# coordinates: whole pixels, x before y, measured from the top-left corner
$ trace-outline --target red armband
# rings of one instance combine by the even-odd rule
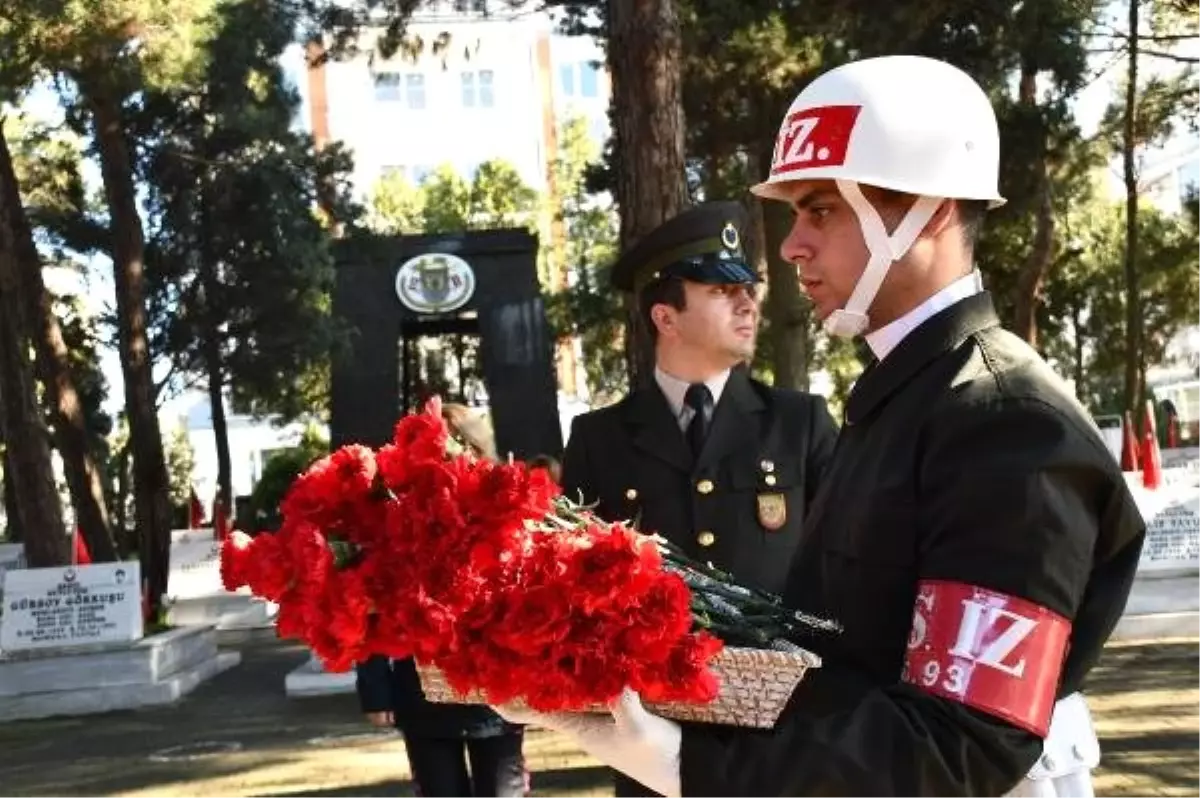
[[[949,581],[920,581],[905,660],[902,680],[931,693],[1001,718],[1042,738],[1046,737],[1071,628],[1069,620],[1035,603],[980,587]]]

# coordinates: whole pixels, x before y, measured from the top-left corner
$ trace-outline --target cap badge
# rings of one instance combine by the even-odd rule
[[[736,250],[740,243],[740,237],[737,229],[732,222],[727,222],[721,233],[721,240],[723,245],[730,250]]]

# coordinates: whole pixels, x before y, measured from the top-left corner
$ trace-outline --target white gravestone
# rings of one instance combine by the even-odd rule
[[[1131,479],[1130,487],[1147,526],[1147,534],[1139,566],[1139,573],[1199,567],[1200,563],[1200,478],[1194,469],[1184,467],[1164,469],[1162,483],[1157,489],[1148,489]]]
[[[168,581],[168,620],[172,625],[185,626],[215,624],[219,632],[232,634],[231,642],[239,634],[273,629],[276,606],[255,597],[245,588],[230,593],[224,587],[220,570],[220,555],[221,543],[216,540],[211,529],[177,530],[173,533]]]
[[[133,561],[66,567],[11,570],[4,575],[3,615],[0,619],[0,651],[9,652],[127,643],[141,639],[143,635],[139,563]]]
[[[210,535],[187,536],[172,542],[170,556],[170,568],[167,593],[174,599],[188,599],[224,593],[220,572],[220,544]]]
[[[1160,453],[1161,463],[1164,470],[1179,467],[1192,470],[1194,473],[1200,465],[1200,448],[1194,447],[1163,448]]]
[[[1126,474],[1128,483],[1146,524],[1147,531],[1138,568],[1123,616],[1113,633],[1113,638],[1145,640],[1195,636],[1200,633],[1200,473],[1193,463],[1163,469],[1161,485],[1156,489],[1144,488],[1141,473]]]

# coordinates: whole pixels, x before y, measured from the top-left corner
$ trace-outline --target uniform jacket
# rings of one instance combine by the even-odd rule
[[[392,660],[383,656],[373,656],[356,667],[356,685],[362,711],[366,713],[390,711],[394,713],[396,727],[406,736],[432,738],[481,738],[519,731],[522,727],[509,724],[487,706],[433,703],[425,699],[414,663],[411,658]]]
[[[800,536],[801,525],[833,448],[837,430],[822,397],[769,387],[754,380],[740,367],[733,370],[714,410],[704,449],[696,462],[662,391],[655,385],[635,391],[614,405],[575,417],[563,461],[563,489],[566,496],[594,503],[601,518],[635,522],[640,531],[660,534],[683,547],[690,555],[733,574],[742,583],[779,593],[784,586],[789,562]]]
[[[684,795],[1002,795],[1025,777],[1041,752],[1042,739],[996,716],[934,694],[902,677],[906,652],[926,638],[913,619],[919,580],[942,580],[976,586],[1037,604],[1073,622],[1057,689],[1059,699],[1079,689],[1123,610],[1144,540],[1144,523],[1115,461],[1085,412],[1044,362],[1026,344],[1001,329],[986,292],[954,304],[911,332],[892,353],[862,376],[850,396],[836,452],[803,534],[785,595],[789,605],[835,617],[846,629],[839,637],[811,644],[825,662],[804,678],[773,732],[763,733],[685,723],[680,754]]]

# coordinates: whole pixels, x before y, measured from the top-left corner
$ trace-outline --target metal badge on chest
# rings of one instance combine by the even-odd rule
[[[759,523],[766,529],[770,531],[777,531],[785,525],[787,520],[787,509],[785,496],[780,492],[759,492],[757,496],[757,511]],[[776,485],[777,479],[774,474],[775,466],[772,460],[765,459],[760,462],[760,469],[762,473],[762,484],[767,487],[772,487]]]

